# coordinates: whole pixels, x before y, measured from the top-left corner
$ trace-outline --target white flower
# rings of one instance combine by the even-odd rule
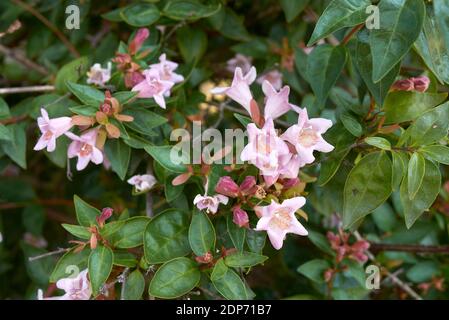
[[[134,186],[137,191],[137,192],[141,192],[149,190],[156,184],[156,180],[154,176],[149,174],[144,174],[146,175],[136,175],[130,178],[127,182],[132,185]]]
[[[108,62],[107,68],[102,68],[100,64],[99,63],[95,63],[90,69],[87,73],[88,78],[87,81],[88,84],[95,84],[99,86],[104,86],[106,82],[110,81],[111,75],[111,62]]]

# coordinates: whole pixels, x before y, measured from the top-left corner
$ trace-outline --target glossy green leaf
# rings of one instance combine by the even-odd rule
[[[1,97],[0,98],[0,120],[6,119],[11,117],[10,111],[8,105],[5,100]]]
[[[311,280],[318,283],[324,283],[324,275],[325,271],[331,267],[329,263],[325,260],[320,259],[316,259],[307,262],[300,266],[297,270],[300,273]]]
[[[280,4],[283,10],[286,17],[287,22],[289,23],[293,21],[306,7],[309,4],[310,0],[280,0]]]
[[[77,219],[79,224],[82,226],[89,227],[92,225],[96,224],[96,218],[100,216],[101,212],[97,209],[87,203],[80,198],[76,195],[74,197],[74,203],[76,214]]]
[[[268,257],[258,254],[250,252],[240,252],[242,253],[237,252],[227,256],[224,259],[225,264],[230,267],[240,268],[241,267],[251,267],[262,263],[268,259]]]
[[[163,10],[163,14],[171,19],[180,21],[187,20],[194,20],[211,16],[218,12],[221,7],[221,3],[217,3],[208,5],[201,4],[200,2],[192,0],[176,0],[172,1],[168,1],[165,6]]]
[[[382,0],[378,5],[380,20],[380,28],[371,30],[370,37],[370,42],[373,61],[373,81],[376,83],[387,75],[407,53],[421,32],[425,15],[425,8],[423,0]]]
[[[190,222],[189,235],[188,233],[190,246],[195,255],[199,256],[203,256],[207,253],[213,253],[215,249],[215,243],[216,239],[214,227],[209,218],[203,211],[194,210],[191,223]]]
[[[224,36],[231,39],[241,41],[248,41],[250,38],[249,34],[243,23],[243,17],[239,17],[234,11],[227,7],[222,7],[217,13],[207,19],[212,26],[212,27],[222,34]]]
[[[123,285],[125,286],[123,290],[123,299],[126,300],[140,300],[144,291],[145,287],[145,281],[144,277],[141,272],[137,269],[136,269],[128,275],[126,282]]]
[[[129,164],[130,160],[131,152],[131,148],[120,139],[108,139],[105,145],[105,153],[111,164],[112,170],[117,173],[121,180],[125,179]]]
[[[348,228],[382,204],[390,195],[392,191],[391,183],[392,171],[392,165],[390,160],[386,153],[382,151],[369,154],[362,158],[349,174],[344,189],[344,198],[343,221],[344,228]]]
[[[246,284],[242,280],[235,271],[226,266],[222,258],[215,265],[213,271],[211,275],[211,280],[214,286],[218,292],[227,299],[232,300],[247,300],[252,298],[253,294]]]
[[[62,224],[61,226],[70,233],[75,236],[81,239],[87,240],[90,239],[91,235],[91,234],[87,227],[75,225],[66,224]]]
[[[246,232],[246,228],[240,227],[236,225],[233,221],[232,214],[228,214],[226,219],[227,225],[227,229],[230,237],[236,249],[242,252],[244,248]]]
[[[186,167],[184,164],[190,163],[187,158],[187,156],[183,153],[179,156],[178,152],[176,152],[176,148],[169,146],[149,146],[144,148],[146,152],[148,152],[154,159],[156,161],[163,167],[171,172],[182,173],[186,172]],[[179,160],[179,163],[175,163],[172,159],[172,151],[175,156],[174,158]]]
[[[397,191],[404,177],[404,176],[408,171],[408,165],[409,159],[407,154],[403,152],[392,151],[392,187],[394,191]]]
[[[343,113],[340,117],[340,119],[345,128],[354,136],[356,137],[360,137],[363,133],[363,129],[361,125],[357,119],[353,116],[348,113]]]
[[[364,139],[365,143],[383,150],[391,150],[391,144],[387,139],[380,137],[368,137]]]
[[[141,108],[128,108],[123,111],[123,114],[131,116],[135,119],[131,122],[125,123],[125,126],[132,129],[139,133],[146,134],[152,134],[152,129],[158,127],[167,122],[166,118],[148,110]]]
[[[26,153],[26,147],[27,143],[26,134],[26,127],[21,124],[13,124],[7,126],[11,139],[8,141],[1,141],[0,146],[5,154],[12,160],[22,168],[25,169],[27,168]]]
[[[72,249],[67,252],[60,258],[53,271],[50,277],[50,282],[54,283],[60,279],[69,277],[75,272],[80,272],[87,268],[88,260],[91,250],[86,248],[77,253],[75,249]]]
[[[11,141],[13,138],[13,133],[11,132],[10,131],[8,127],[0,123],[0,140],[9,141]]]
[[[87,105],[97,105],[99,106],[104,100],[104,93],[99,90],[87,85],[76,84],[76,83],[67,80],[66,84],[68,89],[83,103]]]
[[[127,248],[132,248],[137,247],[142,245],[143,243],[144,232],[150,220],[149,218],[145,217],[133,217],[128,219],[124,220],[124,224],[117,232],[112,235],[111,241],[114,247],[126,249]]]
[[[184,26],[176,31],[176,40],[182,56],[185,62],[189,63],[194,61],[195,63],[199,61],[205,52],[207,48],[207,36],[205,32],[200,29]]]
[[[418,153],[413,153],[408,164],[407,178],[408,184],[408,188],[409,200],[413,200],[421,186],[425,173],[425,160],[423,156]]]
[[[190,218],[189,214],[175,209],[168,209],[154,217],[147,226],[144,233],[144,248],[146,261],[152,264],[163,263],[172,259],[175,258],[187,255],[191,250],[189,243],[188,231]]]
[[[123,8],[119,13],[122,19],[127,23],[132,26],[137,27],[142,27],[149,26],[155,23],[160,17],[160,12],[158,8],[154,4],[144,3],[136,3]]]
[[[425,262],[420,262],[416,264],[412,267],[406,272],[406,277],[411,281],[415,283],[421,283],[431,281],[433,277],[438,276],[441,272],[439,269],[439,265],[434,261],[423,261]]]
[[[56,75],[55,86],[57,91],[63,93],[67,91],[66,81],[77,82],[79,78],[86,74],[89,67],[89,58],[85,56],[76,59],[63,66]]]
[[[132,268],[136,267],[138,264],[138,262],[136,258],[132,253],[125,251],[121,251],[116,249],[115,251],[114,249],[114,265],[125,267]]]
[[[88,270],[89,278],[92,288],[93,294],[97,295],[102,287],[108,279],[112,269],[114,259],[112,250],[109,247],[99,246],[91,251],[88,262]]]
[[[267,234],[263,232],[256,231],[252,229],[248,229],[246,232],[246,242],[248,247],[250,251],[256,253],[261,254],[265,245]]]
[[[447,165],[449,165],[449,148],[448,146],[438,145],[432,145],[428,146],[424,146],[419,150],[427,159],[431,160]]]
[[[151,281],[149,288],[149,295],[160,298],[173,299],[186,294],[197,286],[200,280],[201,274],[196,263],[190,259],[184,257],[180,257],[167,262],[158,269]]]

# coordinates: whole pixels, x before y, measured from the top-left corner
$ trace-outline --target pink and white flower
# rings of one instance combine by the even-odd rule
[[[221,203],[225,205],[227,204],[229,199],[226,196],[217,194],[218,195],[210,196],[205,195],[203,196],[199,194],[195,197],[195,198],[193,202],[194,206],[195,204],[199,210],[203,210],[206,209],[207,213],[210,213],[215,214],[218,210],[219,204]]]
[[[275,88],[269,81],[265,80],[262,85],[262,89],[265,95],[265,104],[264,115],[265,119],[272,118],[270,119],[275,119],[281,116],[290,110],[291,108],[288,100],[289,96],[290,90],[289,86],[285,86],[278,92]]]
[[[102,69],[101,64],[97,63],[94,64],[87,73],[88,78],[87,81],[88,84],[95,84],[102,87],[106,84],[105,83],[109,81],[111,77],[111,62],[108,62],[107,67],[108,68],[103,68]]]
[[[278,250],[282,248],[283,242],[287,233],[292,233],[305,236],[309,233],[297,219],[295,215],[295,212],[304,205],[306,201],[304,197],[296,197],[285,200],[280,205],[272,200],[271,204],[267,206],[255,208],[256,212],[260,217],[255,230],[258,231],[267,231],[268,237],[274,248]]]
[[[88,270],[86,269],[81,272],[75,277],[69,278],[64,278],[57,281],[56,286],[60,289],[64,290],[66,292],[63,296],[44,298],[42,290],[38,290],[38,300],[89,300],[92,294],[92,291],[90,283],[87,277]]]
[[[184,78],[182,75],[181,75],[174,72],[175,69],[177,69],[178,65],[177,63],[171,61],[166,59],[166,55],[164,52],[159,58],[160,63],[150,65],[150,68],[158,70],[160,75],[161,80],[168,81],[175,83],[183,82]]]
[[[281,137],[281,138],[295,146],[297,152],[301,161],[301,167],[314,161],[313,151],[330,152],[335,148],[325,141],[322,136],[332,125],[332,121],[322,118],[317,118],[309,119],[307,109],[302,109],[295,107],[293,108],[299,113],[298,124],[290,127]]]
[[[252,66],[252,58],[239,53],[237,53],[233,58],[227,61],[227,65],[226,69],[230,72],[234,73],[237,67],[241,68],[243,73],[245,73],[245,74],[249,72]]]
[[[42,135],[39,139],[34,148],[34,150],[41,150],[46,148],[48,152],[54,151],[56,147],[56,139],[67,132],[73,125],[71,117],[61,117],[53,119],[50,119],[47,111],[43,108],[41,108],[41,117],[37,118],[38,125]]]
[[[262,75],[257,79],[257,83],[262,84],[266,81],[267,81],[273,86],[275,90],[280,90],[282,86],[282,78],[283,76],[281,72],[280,72],[276,69],[274,69]]]
[[[156,183],[157,182],[154,176],[150,174],[145,174],[143,175],[136,175],[130,178],[127,182],[135,187],[136,191],[138,192],[142,192],[150,190]]]
[[[211,94],[226,94],[230,98],[237,102],[241,105],[251,114],[250,107],[251,100],[253,99],[249,86],[253,83],[256,77],[256,69],[253,67],[251,67],[249,72],[244,76],[241,68],[237,67],[235,70],[234,77],[232,82],[231,87],[217,87],[211,90]]]
[[[153,98],[160,107],[164,109],[166,108],[165,99],[164,97],[174,85],[174,82],[166,80],[161,79],[159,70],[154,68],[149,69],[144,71],[143,74],[145,77],[145,79],[133,87],[131,91],[135,91],[139,92],[138,95],[139,98]]]
[[[73,140],[68,149],[68,158],[78,157],[78,161],[76,167],[78,171],[80,171],[87,167],[88,163],[91,161],[96,164],[102,163],[104,158],[102,152],[96,146],[96,141],[98,133],[98,129],[92,129],[85,132],[80,136],[74,134],[69,132],[65,134]]]

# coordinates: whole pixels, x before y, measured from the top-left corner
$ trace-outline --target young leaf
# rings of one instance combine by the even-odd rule
[[[188,229],[190,217],[188,213],[180,211],[176,209],[169,209],[155,216],[148,224],[144,233],[144,251],[147,262],[153,264],[165,262],[175,258],[187,255],[191,250],[189,243],[188,233]]]
[[[381,19],[380,28],[371,30],[370,35],[370,43],[373,60],[373,82],[376,83],[386,76],[405,55],[418,37],[422,29],[425,13],[425,7],[422,0],[382,0],[378,7]]]
[[[180,257],[167,262],[158,269],[151,281],[149,288],[149,295],[160,298],[169,299],[173,299],[186,294],[198,285],[200,280],[201,274],[195,262],[185,257]]]
[[[214,227],[209,218],[203,211],[194,210],[189,230],[189,240],[190,246],[195,255],[199,256],[203,256],[207,253],[213,253],[215,249],[215,243],[216,239]]]
[[[95,249],[91,251],[88,262],[88,273],[89,277],[92,287],[93,294],[96,295],[98,294],[100,289],[104,284],[107,280],[109,276],[112,269],[113,263],[113,253],[111,249],[107,247],[99,245]]]
[[[382,204],[390,195],[392,191],[391,185],[392,167],[391,161],[384,151],[369,154],[362,158],[349,174],[345,184],[344,193],[343,224],[344,228],[348,228]]]
[[[77,219],[79,224],[82,226],[89,227],[92,225],[96,224],[96,219],[101,213],[99,210],[93,207],[84,201],[76,195],[74,197],[74,203],[76,214]]]
[[[408,195],[410,200],[413,200],[415,197],[422,184],[425,173],[425,160],[423,156],[416,152],[412,155],[408,164],[408,171],[407,175],[408,187]]]

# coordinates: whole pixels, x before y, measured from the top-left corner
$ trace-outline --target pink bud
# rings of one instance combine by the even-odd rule
[[[404,91],[412,91],[414,88],[414,82],[410,79],[406,79],[402,80],[399,80],[394,83],[392,87],[393,90]]]
[[[250,195],[254,194],[257,190],[256,182],[256,178],[253,176],[247,176],[243,181],[240,186],[240,191],[241,191],[243,195]]]
[[[369,249],[370,245],[371,244],[367,241],[363,240],[360,240],[358,241],[352,245],[352,249],[355,251],[364,251]]]
[[[426,92],[429,87],[430,83],[430,79],[429,78],[425,76],[420,76],[422,77],[412,78],[411,79],[414,84],[414,89],[417,91],[422,92]]]
[[[128,49],[129,54],[134,55],[140,49],[143,44],[143,43],[149,36],[149,30],[146,28],[142,28],[138,30],[134,38],[131,42]]]
[[[249,227],[249,220],[247,212],[243,210],[239,207],[235,207],[233,210],[233,222],[240,227],[250,228]]]
[[[223,176],[225,177],[221,177],[215,189],[216,192],[227,196],[230,197],[234,198],[238,196],[240,190],[238,185],[233,181],[231,177],[227,176]]]
[[[282,183],[284,188],[287,188],[285,189],[291,188],[295,186],[300,182],[299,178],[294,178],[290,179],[284,179]]]
[[[130,71],[132,72],[127,72],[125,75],[125,86],[128,88],[134,87],[136,85],[146,79],[145,78],[140,72],[134,71]]]
[[[113,209],[108,207],[103,209],[101,215],[95,219],[97,220],[97,221],[100,226],[104,225],[105,221],[111,217],[113,213]]]

